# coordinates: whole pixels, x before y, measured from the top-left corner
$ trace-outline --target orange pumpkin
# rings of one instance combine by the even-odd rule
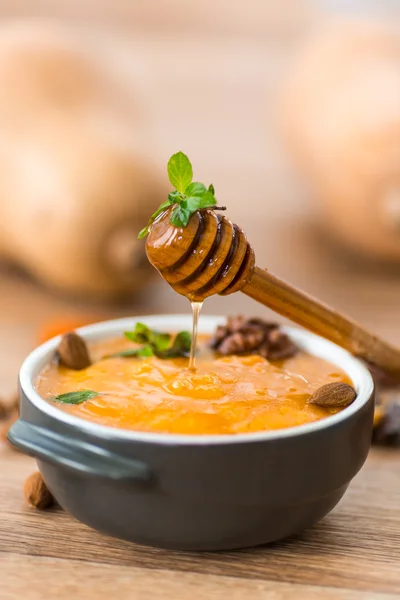
[[[167,192],[160,186],[153,168],[145,162],[147,133],[140,126],[143,120],[132,97],[131,84],[121,74],[118,64],[110,63],[90,35],[62,25],[29,21],[25,23],[3,24],[0,28],[0,255],[23,267],[46,285],[77,294],[91,294],[97,297],[116,296],[134,291],[142,285],[146,275],[151,271],[145,256],[143,243],[137,241],[137,234],[147,221],[149,215],[165,198]]]
[[[285,88],[284,123],[288,146],[312,192],[325,226],[338,240],[364,254],[392,261],[400,261],[400,33],[389,25],[365,21],[336,22],[312,39],[300,54]]]

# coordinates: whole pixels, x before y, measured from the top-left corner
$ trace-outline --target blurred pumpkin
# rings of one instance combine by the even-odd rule
[[[365,255],[400,262],[400,31],[378,22],[349,21],[335,23],[319,32],[299,54],[285,90],[284,107],[284,122],[289,148],[295,158],[306,181],[310,186],[327,228],[336,238]]]
[[[130,82],[120,75],[117,65],[108,64],[86,33],[52,23],[29,21],[25,23],[3,23],[0,32],[0,255],[20,265],[48,286],[76,294],[90,294],[103,298],[130,293],[143,284],[150,269],[144,253],[144,244],[137,241],[137,233],[147,221],[148,217],[165,197],[153,168],[142,159],[145,134],[141,129],[142,118],[132,97]]]

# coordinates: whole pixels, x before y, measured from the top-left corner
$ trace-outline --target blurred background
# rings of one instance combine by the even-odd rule
[[[228,0],[152,0],[133,2],[126,0],[3,0],[0,4],[0,360],[1,395],[14,391],[18,368],[25,355],[44,338],[87,322],[139,313],[189,312],[189,303],[170,289],[146,263],[143,243],[135,240],[154,208],[168,197],[166,165],[170,155],[181,149],[191,158],[196,180],[214,184],[218,201],[228,207],[228,216],[242,226],[256,250],[257,263],[348,314],[400,345],[400,3],[396,0],[297,0],[232,2]],[[211,298],[203,306],[206,313],[230,314],[238,312],[268,316],[268,311],[239,293],[226,298]]]

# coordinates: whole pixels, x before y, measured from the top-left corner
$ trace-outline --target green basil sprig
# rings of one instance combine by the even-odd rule
[[[129,341],[142,345],[138,348],[133,348],[120,351],[106,356],[106,358],[124,357],[122,358],[133,357],[143,358],[153,356],[163,359],[181,357],[186,357],[190,354],[191,340],[191,334],[187,331],[182,331],[173,336],[169,333],[164,333],[152,330],[143,323],[138,322],[135,326],[135,330],[123,333]]]
[[[215,196],[215,191],[212,183],[208,188],[202,183],[192,181],[193,177],[193,170],[189,159],[184,153],[179,152],[170,157],[167,168],[169,180],[175,188],[168,196],[168,200],[162,203],[155,213],[151,216],[147,226],[139,232],[138,239],[146,237],[149,232],[149,228],[155,219],[165,210],[169,207],[175,205],[170,217],[170,223],[177,227],[186,227],[190,218],[197,210],[207,208],[215,207],[217,203]]]

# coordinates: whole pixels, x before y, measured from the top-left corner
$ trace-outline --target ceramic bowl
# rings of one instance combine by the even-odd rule
[[[334,363],[348,374],[357,392],[357,400],[339,413],[319,421],[287,429],[234,435],[178,435],[128,431],[100,425],[66,413],[42,399],[35,390],[35,378],[52,359],[60,338],[55,338],[36,349],[24,362],[20,375],[20,419],[10,428],[9,439],[19,449],[36,457],[45,482],[62,508],[82,522],[111,536],[160,547],[190,550],[215,550],[241,548],[267,543],[295,534],[312,525],[328,514],[339,501],[366,459],[370,445],[373,418],[374,390],[370,373],[361,362],[339,347],[306,331],[295,328],[285,329],[297,345],[306,351]],[[121,335],[138,321],[145,321],[151,328],[174,331],[191,328],[191,316],[159,316],[138,317],[99,323],[77,330],[89,343]],[[211,333],[224,319],[204,315],[200,320],[199,332]]]

